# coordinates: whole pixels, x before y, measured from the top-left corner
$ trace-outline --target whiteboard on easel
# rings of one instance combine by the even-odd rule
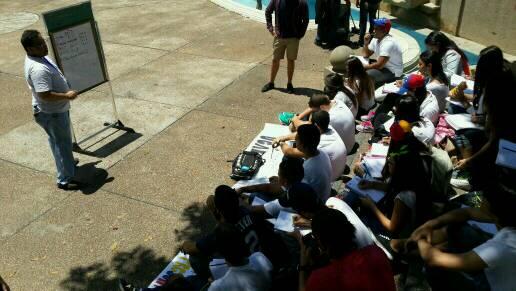
[[[54,49],[57,61],[68,81],[72,89],[81,92],[85,91],[107,81],[103,66],[102,56],[99,52],[92,22],[87,22],[50,34]]]

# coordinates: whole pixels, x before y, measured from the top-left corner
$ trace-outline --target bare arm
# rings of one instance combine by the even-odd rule
[[[266,183],[262,184],[252,185],[242,187],[237,189],[236,188],[237,193],[255,193],[253,192],[270,193],[277,194],[282,193],[282,190],[280,185],[276,183]]]
[[[285,156],[293,158],[304,158],[305,156],[299,149],[295,148],[292,147],[285,143],[281,143],[280,146],[282,151]]]
[[[422,258],[428,266],[444,268],[452,270],[470,272],[476,272],[485,269],[487,265],[474,251],[470,251],[465,253],[455,254],[442,252],[442,251],[428,243],[427,241],[422,239],[418,241],[418,247],[420,254]]]
[[[384,228],[388,231],[392,233],[398,233],[403,226],[404,221],[408,221],[408,218],[411,210],[399,199],[395,199],[393,212],[390,219],[383,214],[369,198],[367,202],[362,199],[364,206],[370,209],[374,215],[379,221]]]
[[[275,33],[274,27],[272,23],[272,14],[275,10],[275,1],[271,0],[265,11],[266,25],[269,32],[274,36],[276,36]]]
[[[56,101],[67,100],[71,100],[75,99],[78,95],[76,91],[71,90],[65,93],[59,93],[51,91],[42,92],[38,92],[38,97],[46,101]]]

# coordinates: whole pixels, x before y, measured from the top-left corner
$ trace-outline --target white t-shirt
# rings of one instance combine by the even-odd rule
[[[356,116],[358,111],[358,107],[353,104],[353,102],[349,96],[345,93],[341,91],[339,91],[334,98],[334,100],[338,100],[343,103],[346,104],[351,111],[354,117]]]
[[[487,264],[487,268],[484,271],[492,291],[501,290],[516,290],[516,228],[510,227],[505,227],[498,231],[493,238],[472,250]]]
[[[421,122],[416,126],[412,126],[412,132],[417,139],[421,142],[427,145],[433,145],[434,141],[435,133],[435,127],[431,121],[427,118],[423,117]]]
[[[334,197],[330,197],[326,202],[326,206],[340,211],[345,215],[350,223],[354,226],[356,231],[355,234],[355,241],[358,248],[361,248],[373,244],[374,242],[372,238],[373,235],[356,214],[347,203],[339,199]]]
[[[334,181],[341,176],[345,168],[347,159],[347,152],[346,147],[344,143],[338,134],[333,127],[329,126],[328,130],[322,134],[318,148],[320,151],[325,152],[328,156],[330,160],[332,168],[332,176],[331,180]]]
[[[435,95],[431,94],[433,93],[428,91],[427,96],[420,106],[420,115],[429,119],[434,125],[438,123],[437,122],[439,117],[439,105]]]
[[[346,104],[339,99],[334,99],[333,105],[329,111],[330,120],[330,124],[337,132],[343,141],[346,146],[348,153],[353,149],[355,142],[355,117],[351,111]]]
[[[400,77],[403,73],[403,66],[402,51],[397,41],[388,33],[379,43],[377,38],[373,38],[370,43],[368,47],[369,50],[374,52],[377,57],[383,56],[389,58],[384,67],[391,71],[396,77]]]
[[[230,267],[225,275],[211,284],[208,290],[213,291],[229,291],[252,290],[258,291],[265,290],[269,290],[271,285],[271,272],[273,268],[271,262],[260,252],[255,252],[249,258],[249,262],[247,265],[235,267],[234,266]]]
[[[48,57],[41,58],[26,56],[24,70],[25,68],[25,78],[32,93],[32,104],[33,106],[37,105],[42,112],[49,113],[60,113],[68,111],[70,107],[70,103],[68,100],[48,101],[40,99],[37,93],[52,91],[59,93],[65,93],[70,89],[64,75],[59,70],[56,64]]]
[[[449,94],[449,90],[448,86],[444,84],[437,81],[430,81],[426,86],[427,90],[433,93],[437,100],[439,108],[439,112],[444,112],[444,111],[446,107],[446,98],[447,98]]]
[[[305,160],[303,164],[304,170],[304,177],[302,181],[303,182],[311,186],[316,193],[323,202],[327,200],[331,193],[331,186],[332,168],[330,160],[327,154],[321,150],[317,156]]]
[[[464,75],[463,67],[462,65],[461,56],[458,52],[453,49],[449,49],[444,55],[441,61],[444,73],[445,73],[448,78],[448,80],[450,80],[452,75],[455,74],[460,75]]]

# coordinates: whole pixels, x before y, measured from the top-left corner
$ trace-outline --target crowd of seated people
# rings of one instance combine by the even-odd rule
[[[272,143],[284,154],[276,176],[270,177],[268,183],[232,187],[219,185],[205,203],[218,224],[213,232],[195,241],[185,241],[182,246],[196,275],[191,278],[173,277],[167,285],[152,290],[199,290],[201,285],[206,290],[394,290],[404,284],[409,269],[425,280],[433,290],[516,290],[516,215],[516,168],[514,151],[503,149],[501,145],[508,144],[516,147],[516,128],[509,118],[516,105],[515,78],[498,47],[490,46],[481,51],[474,75],[462,50],[441,32],[433,32],[426,38],[427,50],[420,55],[418,71],[395,81],[399,74],[379,67],[366,67],[356,56],[348,60],[348,76],[332,76],[333,85],[325,88],[325,93],[312,96],[305,111],[281,121],[290,125],[292,134],[277,137]],[[365,161],[368,151],[361,153],[352,168],[354,177],[345,188],[334,189],[335,183],[344,173],[351,149],[355,147],[355,119],[364,120],[358,129],[371,132],[370,142],[387,148],[385,155],[376,158],[384,162],[380,176],[371,176]],[[390,43],[388,48],[377,48],[379,42],[366,39],[367,52],[397,52],[389,33],[390,22],[378,21],[376,29],[380,36],[387,37]],[[388,94],[378,105],[374,97],[374,88],[387,81],[392,81],[400,90]],[[447,118],[458,114],[467,115],[474,127],[457,129],[446,123]],[[291,231],[278,230],[271,221],[279,220],[285,212],[291,214]],[[222,276],[216,276],[209,270],[212,259],[224,259],[227,269]],[[465,175],[469,192],[462,192],[454,181]],[[121,280],[121,290],[141,290],[126,282]],[[383,55],[382,64],[394,65],[388,55]],[[487,223],[493,228],[481,227],[471,221]],[[452,82],[457,76],[463,77],[464,83]],[[252,203],[257,197],[265,202],[261,205]],[[380,198],[373,200],[372,192],[381,193]],[[437,139],[439,132],[445,132],[447,136]],[[473,88],[466,89],[469,81],[473,81]],[[352,187],[351,181],[357,181],[356,188]]]

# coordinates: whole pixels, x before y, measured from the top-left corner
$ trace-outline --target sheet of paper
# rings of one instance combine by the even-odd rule
[[[454,74],[454,75],[451,76],[450,81],[450,87],[455,87],[462,82],[466,82],[467,86],[468,89],[473,90],[474,88],[474,81],[465,79],[465,78],[459,75]]]
[[[371,149],[368,155],[370,156],[377,157],[386,157],[388,152],[389,146],[382,143],[373,143],[371,147]]]
[[[253,199],[252,206],[264,205],[267,202],[262,199],[256,196]]]
[[[388,83],[383,86],[382,92],[385,93],[398,93],[398,92],[400,89],[401,88],[397,86],[395,82],[391,83]]]
[[[465,113],[463,114],[450,114],[445,116],[446,121],[453,129],[458,130],[468,128],[475,128],[482,129],[483,127],[479,125],[472,122],[471,119],[471,114]]]
[[[367,190],[361,189],[358,185],[361,180],[362,180],[360,177],[356,176],[351,180],[346,183],[346,187],[351,191],[362,196],[367,196],[371,198],[374,202],[378,202],[380,200],[385,196],[385,193],[382,191],[371,189],[365,189]]]
[[[196,274],[191,267],[189,261],[189,255],[182,252],[179,252],[176,256],[151,283],[148,287],[151,288],[155,288],[164,285],[172,275],[177,274],[181,274],[185,277],[193,276]]]
[[[385,165],[386,159],[387,158],[379,157],[364,157],[363,161],[364,163],[364,168],[366,169],[366,173],[372,177],[375,178],[381,178],[382,176],[382,172]]]
[[[292,232],[297,229],[302,233],[300,234],[305,235],[311,232],[311,230],[310,229],[306,229],[295,227],[293,224],[293,217],[298,214],[285,211],[280,211],[279,215],[278,216],[274,225],[275,229],[287,232]]]

